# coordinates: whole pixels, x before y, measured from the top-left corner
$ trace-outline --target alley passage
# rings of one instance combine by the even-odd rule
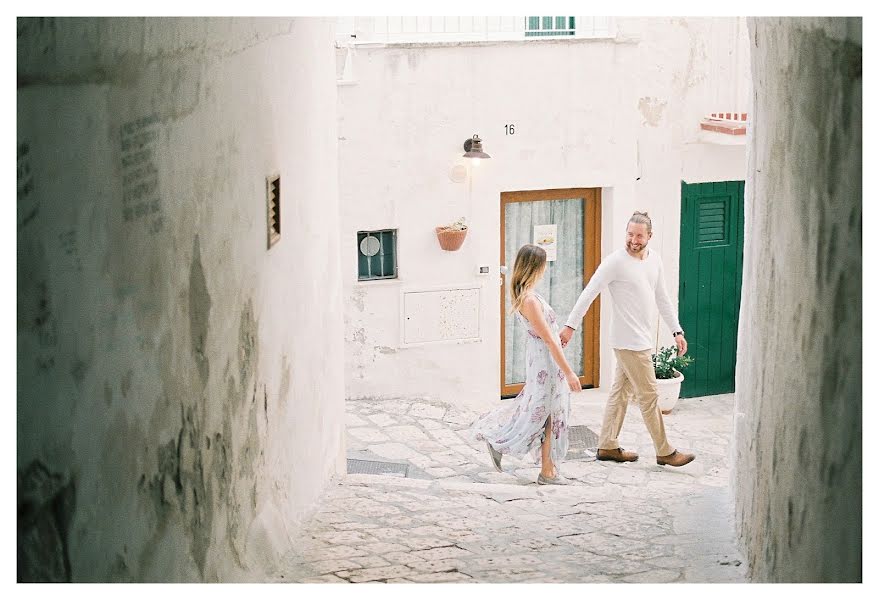
[[[503,459],[504,474],[493,471],[483,444],[467,441],[466,429],[476,414],[423,400],[351,400],[347,405],[348,456],[368,465],[382,462],[393,474],[349,474],[330,485],[319,511],[311,518],[276,581],[357,583],[366,582],[747,582],[746,568],[735,544],[729,476],[733,394],[681,400],[665,424],[672,444],[697,453],[697,461],[679,469],[656,466],[652,444],[636,407],[631,405],[620,438],[622,446],[640,453],[638,462],[625,464],[594,461],[594,450],[561,464],[561,474],[574,480],[570,486],[537,486],[538,467],[529,460]],[[605,399],[601,392],[585,391],[572,397],[572,423],[598,431]]]

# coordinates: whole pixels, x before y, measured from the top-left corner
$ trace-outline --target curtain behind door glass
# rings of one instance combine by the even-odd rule
[[[525,330],[515,315],[510,314],[509,284],[511,280],[516,254],[521,246],[534,242],[533,236],[534,226],[557,224],[557,259],[549,263],[544,277],[535,290],[544,297],[556,313],[559,327],[562,327],[583,288],[583,200],[579,198],[549,201],[517,202],[507,203],[505,207],[505,264],[510,268],[505,279],[505,385],[525,382]],[[583,375],[582,324],[565,350],[565,356],[578,377]]]

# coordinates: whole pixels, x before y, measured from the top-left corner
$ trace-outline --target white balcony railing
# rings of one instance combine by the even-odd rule
[[[341,43],[425,43],[471,41],[499,41],[544,39],[548,37],[563,38],[606,38],[615,36],[615,25],[613,17],[543,17],[509,16],[482,17],[472,16],[381,16],[377,17],[339,17],[337,23],[337,40]]]

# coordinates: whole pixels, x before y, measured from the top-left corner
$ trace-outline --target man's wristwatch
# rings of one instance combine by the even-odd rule
[[[684,332],[682,331],[677,331],[673,333],[673,338],[675,338],[679,335],[683,336],[684,334]]]

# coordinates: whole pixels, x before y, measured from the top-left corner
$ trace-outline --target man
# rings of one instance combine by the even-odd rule
[[[686,354],[687,344],[665,287],[661,257],[647,245],[652,235],[652,223],[647,213],[635,212],[627,223],[626,247],[613,253],[602,262],[581,294],[560,334],[562,346],[566,346],[593,301],[606,286],[613,299],[613,316],[611,332],[611,342],[617,362],[614,380],[606,407],[598,446],[597,459],[624,462],[638,460],[638,454],[619,447],[618,438],[626,413],[628,397],[633,392],[638,401],[645,424],[653,440],[658,464],[680,467],[692,461],[696,455],[677,451],[667,441],[662,414],[658,405],[658,396],[652,357],[653,339],[650,303],[654,303],[673,334],[680,356]]]

